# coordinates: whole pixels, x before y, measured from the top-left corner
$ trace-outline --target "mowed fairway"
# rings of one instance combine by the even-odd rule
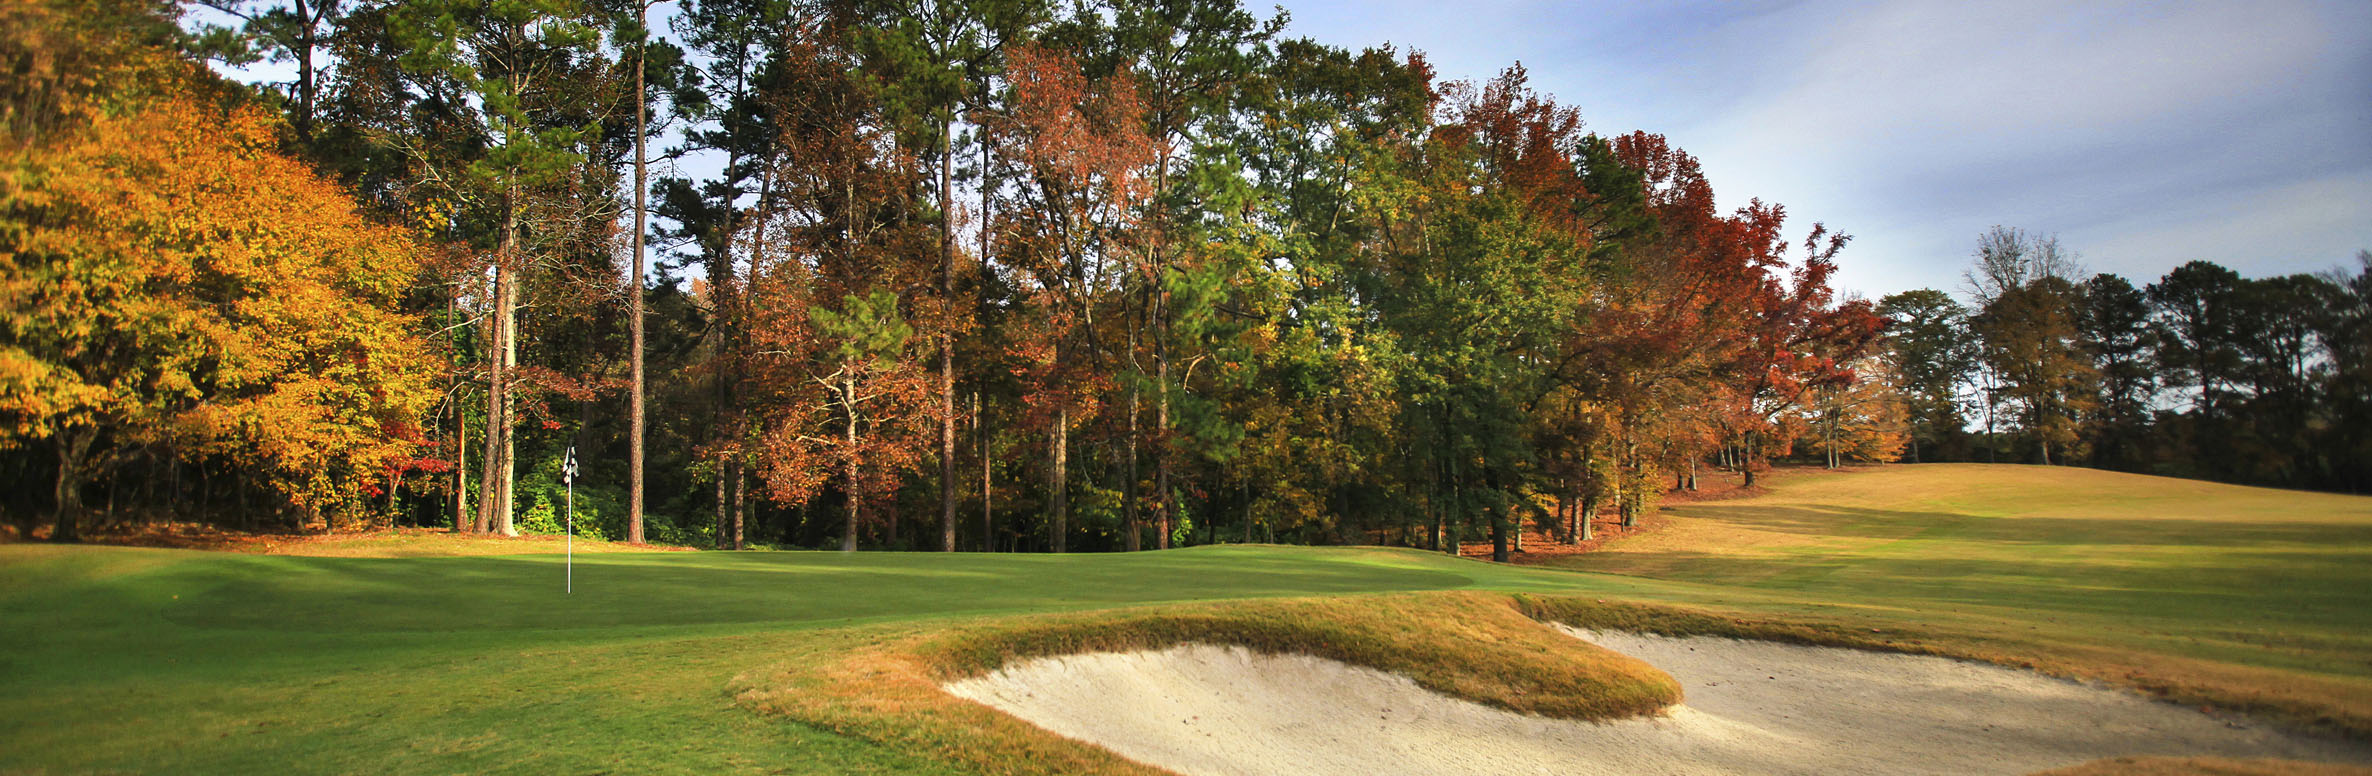
[[[797,655],[829,655],[950,620],[1172,601],[1479,588],[1552,591],[1588,586],[1576,575],[1508,568],[1408,551],[1221,547],[1122,556],[775,553],[670,553],[579,555],[573,595],[563,595],[563,557],[347,558],[265,556],[178,550],[11,545],[0,554],[0,771],[392,772],[938,772],[940,764],[747,711],[726,694],[735,675]]]
[[[1562,567],[1705,585],[1674,598],[1755,612],[1803,612],[2023,644],[2093,646],[2276,671],[2273,680],[2295,677],[2372,707],[2372,498],[2244,487],[2074,468],[1996,465],[1900,465],[1840,474],[1781,476],[1764,496],[1672,506],[1670,527],[1558,562]]]
[[[2098,677],[2364,733],[2372,716],[2372,499],[2263,490],[2069,469],[1968,466],[1897,466],[1839,475],[1782,475],[1758,498],[1674,506],[1670,526],[1549,569],[1500,566],[1409,550],[1224,547],[1095,556],[859,553],[613,553],[577,556],[574,595],[562,594],[562,557],[308,557],[101,547],[0,545],[0,772],[970,773],[920,747],[818,728],[766,709],[801,707],[800,667],[831,666],[909,640],[1050,614],[1135,606],[1132,612],[1211,611],[1195,602],[1468,590],[1536,594],[1527,605],[1605,626],[1755,634],[1804,622],[1857,637]],[[1485,598],[1387,596],[1326,604],[1333,611],[1400,610],[1376,632],[1428,627]],[[863,711],[910,742],[934,740],[945,709],[900,723],[896,704]],[[1737,619],[1659,617],[1607,607],[1629,602],[1676,604]],[[736,695],[761,686],[788,687],[768,700]],[[1454,643],[1495,641],[1487,629]]]

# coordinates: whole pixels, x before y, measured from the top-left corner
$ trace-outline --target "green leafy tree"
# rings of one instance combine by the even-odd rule
[[[2242,281],[2236,273],[2212,262],[2192,261],[2179,266],[2145,289],[2153,310],[2156,364],[2169,386],[2186,385],[2197,389],[2189,418],[2195,471],[2213,470],[2210,459],[2223,443],[2223,396],[2235,379],[2240,361],[2234,306]]]
[[[2104,273],[2092,277],[2081,286],[2082,301],[2078,313],[2079,340],[2097,376],[2098,398],[2093,410],[2086,415],[2087,436],[2091,441],[2091,466],[2132,469],[2147,456],[2145,435],[2158,385],[2157,375],[2148,360],[2153,342],[2146,296],[2120,276]]]
[[[504,534],[516,533],[512,523],[516,439],[521,278],[554,243],[551,226],[563,220],[546,217],[557,199],[540,191],[567,183],[584,156],[583,142],[598,126],[569,120],[570,101],[558,89],[567,65],[600,55],[600,10],[577,0],[517,0],[491,4],[465,0],[419,0],[394,6],[384,20],[401,53],[399,63],[428,93],[464,96],[439,102],[447,116],[484,143],[483,153],[457,160],[432,152],[434,138],[400,138],[431,173],[427,181],[468,212],[461,220],[491,225],[493,287],[488,342],[487,432],[476,527]]]
[[[1976,367],[1977,343],[1969,331],[1967,310],[1945,293],[1934,289],[1919,289],[1886,296],[1881,301],[1877,312],[1888,321],[1887,335],[1889,360],[1905,396],[1911,429],[1908,441],[1911,462],[1920,462],[1922,441],[1932,453],[1964,436],[1965,422],[1961,393]]]

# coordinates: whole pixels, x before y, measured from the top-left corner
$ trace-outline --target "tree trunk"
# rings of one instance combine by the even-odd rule
[[[1141,552],[1141,523],[1138,486],[1140,474],[1138,466],[1138,393],[1132,386],[1128,391],[1126,410],[1128,417],[1125,445],[1126,451],[1126,478],[1123,489],[1123,507],[1126,529],[1124,545],[1127,552]],[[1131,334],[1131,345],[1133,350],[1135,337]]]
[[[1625,462],[1618,451],[1614,469],[1615,470],[1610,494],[1618,511],[1618,520],[1625,517],[1623,506],[1626,502],[1625,487]]]
[[[719,455],[715,476],[714,499],[715,520],[713,525],[712,548],[720,550],[729,549],[729,526],[727,520],[729,496],[730,465],[724,457]]]
[[[740,455],[735,455],[732,466],[734,474],[732,514],[729,549],[740,550],[744,548],[747,471],[747,464]]]
[[[843,402],[845,406],[844,442],[846,453],[844,457],[846,508],[846,521],[840,550],[844,552],[854,552],[857,548],[858,531],[862,520],[862,502],[859,462],[856,454],[858,421],[853,401],[855,390],[852,380],[844,380]]]
[[[1428,530],[1428,540],[1427,549],[1440,552],[1443,548],[1443,511],[1439,492],[1441,487],[1440,466],[1438,460],[1429,460],[1426,496],[1426,509],[1430,523]]]
[[[1508,563],[1510,553],[1507,512],[1503,505],[1495,504],[1487,510],[1491,540],[1493,545],[1493,561],[1501,563]],[[1497,491],[1497,479],[1494,474],[1486,478],[1487,483]]]
[[[1642,471],[1642,480],[1640,486],[1628,489],[1626,497],[1618,501],[1622,523],[1625,528],[1635,527],[1638,508],[1643,502],[1647,479]],[[1626,439],[1623,453],[1617,470],[1627,472],[1638,465],[1636,442]]]
[[[724,236],[716,255],[707,258],[711,295],[711,332],[715,337],[712,355],[714,367],[714,407],[711,420],[711,440],[717,452],[717,495],[713,524],[715,528],[714,544],[719,550],[728,548],[731,523],[729,481],[734,469],[733,456],[739,441],[738,414],[734,408],[736,381],[739,369],[735,332],[739,310],[734,286],[737,273],[732,252],[736,232],[733,205],[728,201]],[[739,159],[739,155],[728,155],[726,169],[732,169]],[[762,205],[771,193],[761,190],[759,200]],[[764,218],[762,214],[759,218],[761,230]],[[843,248],[853,253],[853,245]]]
[[[1749,433],[1741,446],[1741,452],[1739,456],[1739,468],[1743,475],[1742,488],[1750,488],[1755,485],[1756,479],[1754,468],[1754,457],[1752,453],[1753,434]]]
[[[979,439],[982,473],[981,477],[983,541],[984,551],[994,552],[992,485],[992,466],[988,446],[988,435],[984,426],[985,415],[980,393],[975,390],[975,430]],[[979,287],[983,289],[987,288],[990,272],[992,221],[990,213],[992,183],[990,177],[991,150],[988,142],[980,142],[981,173],[980,204],[979,271],[982,277]]]
[[[940,280],[942,317],[939,347],[939,387],[941,406],[940,441],[941,551],[955,552],[956,522],[955,406],[952,359],[953,324],[952,319],[954,252],[952,226],[952,128],[950,122],[941,121],[942,143],[939,188],[942,266]]]
[[[1155,472],[1155,499],[1159,532],[1156,546],[1160,549],[1171,548],[1176,511],[1171,489],[1169,456],[1167,443],[1170,429],[1169,362],[1166,351],[1170,324],[1167,317],[1166,290],[1157,278],[1155,305],[1155,315],[1159,333],[1156,340],[1154,353],[1156,368],[1155,437],[1152,444]]]
[[[1050,543],[1053,553],[1062,553],[1067,551],[1067,406],[1058,408],[1050,454],[1052,459],[1050,488],[1052,492],[1052,520]]]
[[[1167,340],[1169,325],[1167,314],[1167,296],[1164,277],[1166,266],[1166,209],[1157,206],[1155,211],[1152,248],[1154,263],[1151,280],[1152,327],[1155,331],[1154,354],[1156,365],[1156,442],[1152,445],[1156,475],[1156,511],[1158,528],[1157,547],[1164,550],[1170,547],[1173,517],[1166,442],[1170,421],[1169,414]],[[1161,153],[1156,169],[1155,202],[1166,196],[1169,154],[1166,150]]]
[[[1561,518],[1564,522],[1564,536],[1567,544],[1578,544],[1582,539],[1582,527],[1580,523],[1580,500],[1576,483],[1568,478],[1563,484],[1563,491],[1560,495]]]
[[[449,405],[455,420],[453,441],[455,456],[452,499],[453,519],[452,532],[461,533],[469,530],[471,523],[470,511],[467,504],[466,455],[467,446],[466,425],[466,412],[461,402],[459,393],[449,388],[450,401]],[[459,295],[459,283],[455,287],[455,297]],[[449,305],[455,304],[449,299]]]
[[[503,422],[500,426],[502,441],[498,500],[493,531],[501,536],[514,537],[518,535],[514,522],[515,498],[516,446],[515,421],[511,408],[515,401],[511,394],[512,376],[517,366],[517,349],[518,345],[516,312],[518,295],[518,283],[515,271],[501,290],[501,303],[504,315],[502,360],[505,383]]]
[[[490,372],[487,409],[486,442],[477,531],[513,535],[509,486],[513,448],[510,408],[511,369],[515,356],[513,331],[516,325],[517,223],[516,207],[517,187],[514,183],[505,211],[502,242],[494,271],[494,307],[490,322],[489,361]]]
[[[298,98],[298,111],[293,124],[299,139],[307,143],[311,142],[313,119],[315,110],[316,78],[312,57],[316,44],[317,27],[321,10],[304,0],[295,0],[294,7],[297,27],[297,45],[294,53],[299,71],[297,84]]]
[[[630,327],[629,490],[627,543],[645,542],[644,512],[645,422],[645,341],[644,290],[646,263],[645,233],[647,214],[647,91],[645,68],[647,50],[638,45],[635,68],[636,109],[635,118],[635,208],[634,231],[631,237],[633,264],[628,296]],[[647,3],[637,1],[638,24],[647,27]]]
[[[981,466],[981,487],[982,547],[984,552],[994,552],[992,478],[992,462],[989,454],[987,436],[982,422],[983,414],[981,391],[975,390],[973,397],[973,424],[976,440],[976,447]]]
[[[51,539],[57,542],[78,542],[81,538],[79,523],[83,512],[81,492],[89,457],[89,451],[97,432],[87,429],[70,429],[57,435],[58,453],[58,470],[54,484],[56,504],[55,523]]]
[[[1249,490],[1249,482],[1244,482],[1239,487],[1243,502],[1243,543],[1248,544],[1252,543],[1253,533],[1253,521],[1252,506],[1253,502]]]

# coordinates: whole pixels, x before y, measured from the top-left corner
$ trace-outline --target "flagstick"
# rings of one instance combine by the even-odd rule
[[[570,446],[564,466],[564,481],[566,485],[567,493],[565,500],[566,506],[566,538],[564,542],[566,549],[566,556],[564,576],[564,593],[573,594],[573,481],[576,465],[573,447]]]

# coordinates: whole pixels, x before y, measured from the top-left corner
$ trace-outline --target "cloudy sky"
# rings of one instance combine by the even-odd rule
[[[1392,43],[1426,52],[1444,79],[1484,78],[1519,60],[1539,88],[1580,109],[1594,132],[1661,132],[1701,158],[1725,208],[1756,197],[1785,204],[1800,230],[1816,219],[1858,236],[1841,261],[1841,285],[1874,296],[1923,285],[1954,290],[1979,232],[1996,223],[2059,235],[2091,268],[2146,282],[2185,260],[2209,258],[2251,276],[2321,270],[2342,264],[2372,240],[2372,2],[2093,3],[2037,2],[1439,2],[1435,0],[1287,0],[1291,33],[1349,48]]]

